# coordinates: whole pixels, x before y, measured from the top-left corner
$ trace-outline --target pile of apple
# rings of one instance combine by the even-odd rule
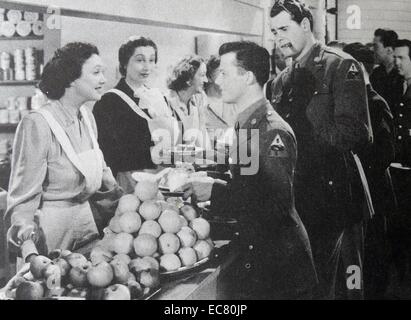
[[[16,280],[16,289],[14,289],[14,297],[19,300],[34,300],[59,296],[60,297],[101,300],[127,300],[144,298],[160,285],[160,273],[174,271],[181,267],[194,265],[198,261],[207,258],[213,249],[213,243],[209,237],[210,227],[209,222],[200,217],[195,209],[178,198],[170,198],[166,201],[159,191],[156,183],[149,181],[141,181],[136,186],[134,194],[125,195],[120,199],[114,216],[105,230],[105,235],[92,250],[88,260],[84,255],[66,250],[55,250],[47,256],[37,256],[30,262],[30,272]]]
[[[146,288],[136,281],[136,275],[130,272],[128,268],[114,259],[109,263],[102,261],[97,263],[90,261],[83,255],[79,253],[74,253],[68,250],[55,250],[50,253],[49,257],[38,255],[31,260],[29,268],[29,272],[18,276],[14,281],[15,287],[9,295],[9,297],[19,300],[38,300],[47,298],[64,297],[71,299],[75,298],[97,300],[123,300],[138,299],[144,296],[149,290],[149,286],[158,286],[158,277],[153,277],[149,279],[140,273],[139,275],[148,286]]]
[[[191,205],[185,204],[177,198],[164,199],[159,191],[157,183],[149,181],[141,181],[136,185],[134,193],[123,196],[120,200],[114,216],[110,221],[104,237],[98,245],[99,252],[107,257],[114,256],[128,263],[130,270],[157,270],[161,272],[175,271],[181,267],[192,266],[197,262],[208,257],[214,246],[212,241],[209,237],[210,231],[210,225],[207,220],[200,217],[197,212]],[[97,253],[92,252],[92,256]]]

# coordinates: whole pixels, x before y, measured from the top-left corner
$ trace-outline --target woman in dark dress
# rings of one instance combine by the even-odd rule
[[[172,112],[160,90],[147,87],[147,82],[154,69],[158,59],[157,45],[150,39],[142,37],[128,40],[119,50],[119,59],[121,79],[114,89],[110,90],[104,94],[101,100],[96,103],[93,110],[99,133],[99,143],[108,164],[112,169],[121,187],[128,193],[134,192],[135,183],[131,176],[133,171],[155,170],[156,166],[151,157],[150,149],[153,145],[149,124],[150,120],[158,117],[172,118]]]

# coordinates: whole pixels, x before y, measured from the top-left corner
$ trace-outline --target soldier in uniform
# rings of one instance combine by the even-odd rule
[[[394,54],[396,66],[400,75],[404,77],[403,88],[403,95],[399,97],[398,102],[393,111],[394,115],[394,119],[396,140],[396,165],[392,164],[390,170],[398,204],[398,215],[393,216],[393,228],[391,232],[393,245],[393,256],[401,280],[405,277],[407,263],[411,260],[409,250],[411,243],[411,223],[409,215],[409,209],[411,205],[410,192],[411,194],[411,95],[411,41],[403,39],[397,41],[394,45]]]
[[[236,124],[236,135],[231,155],[233,161],[231,167],[232,178],[231,183],[225,186],[217,183],[210,178],[200,178],[185,185],[186,197],[194,194],[201,201],[211,199],[211,210],[212,214],[234,216],[238,221],[238,231],[231,245],[239,254],[237,259],[228,272],[224,282],[227,286],[230,299],[310,299],[317,282],[308,236],[294,205],[294,195],[293,180],[297,154],[295,137],[291,128],[274,110],[264,95],[263,86],[269,75],[269,54],[267,50],[251,42],[235,42],[223,44],[219,51],[221,58],[221,72],[217,80],[222,89],[224,103],[235,103],[238,107],[239,113]],[[252,156],[248,162],[242,157],[248,150]]]
[[[313,16],[304,4],[296,0],[278,0],[273,6],[271,12],[271,27],[276,43],[287,57],[293,57],[293,64],[279,75],[273,85],[272,104],[279,114],[290,124],[296,136],[298,145],[298,157],[295,182],[296,206],[308,231],[320,284],[317,298],[325,299],[346,298],[363,299],[362,272],[362,224],[366,181],[359,179],[361,167],[353,154],[354,150],[368,144],[372,137],[364,78],[359,64],[349,55],[316,42],[313,33]],[[373,205],[368,201],[370,209]]]
[[[403,86],[403,94],[399,97],[399,101],[394,109],[395,115],[394,117],[396,122],[396,138],[398,147],[397,148],[398,154],[397,159],[404,165],[411,168],[411,65],[410,61],[411,51],[410,40],[398,40],[395,44],[395,63],[400,75],[404,77]]]
[[[373,143],[359,152],[359,156],[363,164],[372,197],[375,215],[366,226],[365,237],[364,277],[365,299],[383,299],[388,285],[389,275],[389,264],[391,257],[390,243],[387,236],[387,226],[390,221],[395,206],[390,182],[387,178],[387,170],[394,159],[395,153],[393,128],[394,130],[393,117],[391,111],[386,101],[375,91],[370,83],[369,76],[373,69],[374,63],[374,54],[370,49],[360,43],[352,43],[344,46],[344,52],[346,52],[356,59],[360,64],[364,73],[367,92],[367,96],[370,115],[374,138]]]

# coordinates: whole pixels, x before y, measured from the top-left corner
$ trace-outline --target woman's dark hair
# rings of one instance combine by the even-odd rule
[[[201,57],[197,56],[188,56],[180,61],[174,68],[170,76],[167,81],[168,88],[175,91],[179,91],[187,89],[190,85],[189,83],[194,77],[201,65],[204,61]]]
[[[94,54],[99,54],[97,47],[89,43],[73,42],[74,43],[69,43],[56,51],[52,59],[45,65],[38,88],[50,99],[58,100],[65,94],[65,89],[69,87],[72,82],[81,77],[83,64]]]
[[[134,53],[136,48],[141,47],[152,47],[155,52],[155,64],[158,60],[158,50],[156,44],[149,38],[142,37],[130,39],[120,47],[118,56],[119,58],[119,71],[124,78],[126,76],[127,66],[131,57],[132,57]]]

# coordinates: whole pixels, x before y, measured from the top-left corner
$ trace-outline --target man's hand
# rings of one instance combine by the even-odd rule
[[[197,201],[201,202],[208,201],[211,197],[212,189],[215,182],[225,184],[227,183],[225,181],[205,176],[195,176],[190,178],[188,183],[181,187],[184,192],[183,198],[186,199],[191,196],[195,197]]]

